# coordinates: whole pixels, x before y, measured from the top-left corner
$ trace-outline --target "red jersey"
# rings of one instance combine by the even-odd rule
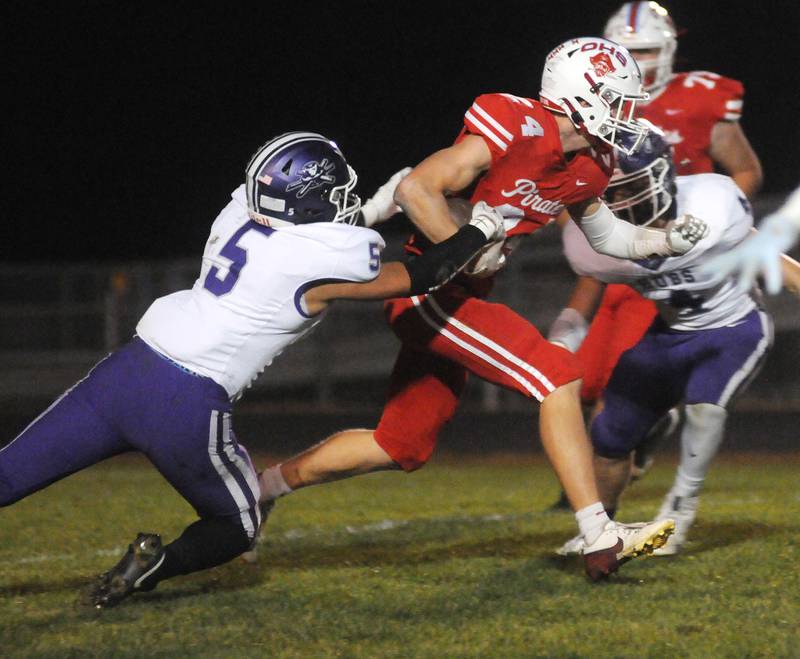
[[[465,113],[464,126],[456,142],[470,134],[482,137],[492,153],[492,164],[478,181],[471,198],[472,203],[483,201],[498,209],[506,219],[506,228],[508,236],[530,234],[553,220],[566,206],[601,196],[613,171],[613,157],[611,149],[582,149],[566,157],[562,148],[557,121],[538,101],[501,93],[480,95]]]
[[[674,147],[674,161],[678,175],[685,175],[714,172],[714,163],[710,156],[711,132],[715,124],[721,121],[736,121],[741,117],[744,88],[740,82],[711,72],[695,71],[675,74],[660,93],[647,104],[638,106],[640,115],[665,131],[667,141]]]

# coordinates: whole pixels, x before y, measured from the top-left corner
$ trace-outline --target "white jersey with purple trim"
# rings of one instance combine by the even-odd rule
[[[302,337],[320,321],[323,314],[309,316],[302,296],[312,285],[328,281],[367,282],[379,275],[381,252],[386,243],[374,230],[338,223],[315,223],[275,228],[264,227],[248,218],[244,184],[232,193],[232,199],[215,220],[205,247],[200,274],[191,290],[180,291],[155,300],[138,324],[136,330],[140,338],[157,351],[185,368],[214,380],[234,399],[289,345]]]
[[[576,273],[593,277],[607,283],[623,283],[634,287],[645,297],[656,301],[661,315],[672,329],[688,331],[721,327],[737,322],[755,308],[756,304],[750,294],[738,290],[734,279],[702,274],[698,271],[701,264],[716,256],[729,250],[747,237],[753,225],[751,208],[744,195],[730,177],[705,173],[677,178],[677,216],[689,214],[705,221],[710,232],[683,256],[630,261],[601,255],[592,249],[581,230],[571,221],[565,226],[563,238],[565,255]]]

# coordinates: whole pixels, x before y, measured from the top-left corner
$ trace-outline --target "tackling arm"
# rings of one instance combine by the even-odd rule
[[[569,214],[585,235],[592,248],[599,253],[622,259],[640,259],[656,256],[673,256],[685,253],[707,234],[709,228],[702,220],[686,215],[672,221],[663,229],[637,226],[616,217],[601,200],[595,198],[567,207]]]
[[[370,282],[325,284],[313,288],[305,293],[304,298],[308,312],[313,315],[319,313],[331,302],[337,299],[374,300],[403,296],[422,294],[447,282],[476,257],[487,245],[504,238],[503,219],[499,213],[484,203],[479,203],[473,208],[471,221],[449,238],[432,246],[408,264],[392,262],[383,265],[378,276]]]
[[[483,138],[473,135],[467,135],[464,139],[452,146],[436,152],[417,165],[398,185],[395,195],[395,200],[412,221],[432,243],[440,242],[454,234],[457,228],[450,215],[445,195],[465,188],[491,165],[491,153]]]

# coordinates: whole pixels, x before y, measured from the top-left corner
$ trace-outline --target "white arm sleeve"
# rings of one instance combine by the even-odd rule
[[[576,222],[595,251],[613,257],[627,259],[642,259],[654,256],[670,256],[675,253],[668,244],[666,231],[633,225],[616,217],[602,201],[598,210],[593,215],[586,215]]]

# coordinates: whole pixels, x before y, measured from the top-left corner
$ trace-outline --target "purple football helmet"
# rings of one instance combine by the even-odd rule
[[[629,154],[616,151],[617,167],[603,196],[610,210],[619,217],[637,225],[646,226],[659,219],[674,219],[675,210],[674,198],[677,192],[671,146],[666,140],[662,131],[648,122],[649,131],[637,150]]]
[[[283,223],[298,224],[317,222],[338,222],[355,224],[361,204],[359,198],[352,192],[357,182],[357,176],[335,143],[319,134],[307,132],[289,132],[274,138],[265,144],[254,154],[246,168],[246,194],[250,216],[260,223],[275,226]]]

